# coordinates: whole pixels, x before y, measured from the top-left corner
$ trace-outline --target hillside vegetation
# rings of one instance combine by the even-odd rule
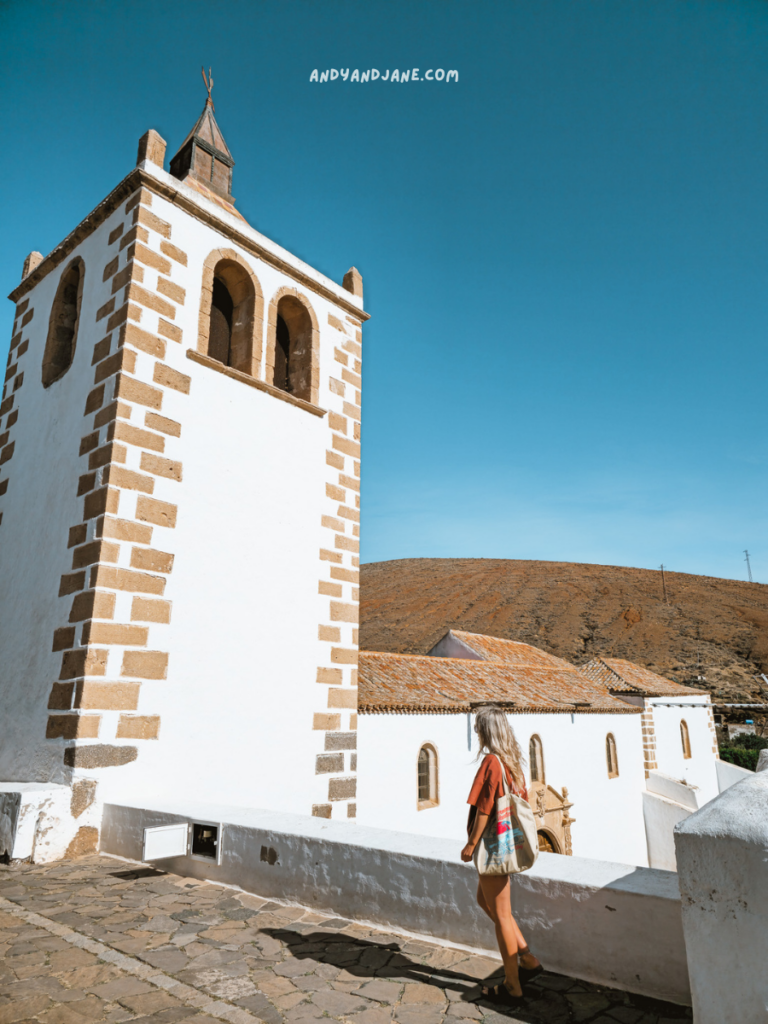
[[[600,655],[627,658],[675,681],[708,689],[720,701],[768,702],[768,688],[758,676],[768,672],[768,585],[665,572],[667,595],[665,602],[660,571],[585,564],[485,559],[406,559],[362,565],[360,645],[362,649],[406,653],[425,653],[450,627],[526,642],[578,665]]]

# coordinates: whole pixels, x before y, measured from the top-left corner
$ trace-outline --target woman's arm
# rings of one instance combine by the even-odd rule
[[[467,862],[472,859],[476,845],[482,835],[489,820],[490,815],[478,813],[476,815],[473,827],[467,843],[461,852],[461,857],[462,861]]]

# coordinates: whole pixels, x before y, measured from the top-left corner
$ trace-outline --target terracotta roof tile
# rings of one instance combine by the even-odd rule
[[[451,629],[450,633],[488,661],[498,661],[510,666],[550,668],[554,670],[575,672],[579,671],[574,665],[529,644]]]
[[[591,680],[571,664],[526,644],[457,631],[452,634],[482,656],[482,660],[369,652],[359,653],[359,712],[364,713],[462,713],[481,703],[494,702],[508,705],[511,712],[580,713],[640,713],[640,709],[612,696],[603,684]]]
[[[706,695],[709,691],[693,689],[671,681],[627,660],[612,658],[596,658],[579,670],[590,679],[612,691],[639,694],[646,696],[687,696]]]

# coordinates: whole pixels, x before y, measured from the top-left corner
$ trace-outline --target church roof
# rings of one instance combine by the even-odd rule
[[[581,668],[581,672],[593,681],[602,685],[611,691],[650,697],[671,696],[692,696],[708,694],[706,690],[697,690],[671,681],[625,659],[609,658],[596,658]]]
[[[466,657],[442,657],[431,655],[410,655],[360,651],[359,657],[358,684],[358,706],[361,713],[449,714],[466,712],[483,703],[499,703],[512,713],[600,713],[629,714],[640,713],[641,709],[611,695],[605,686],[589,678],[573,665],[527,644],[453,630],[450,635],[471,650]]]

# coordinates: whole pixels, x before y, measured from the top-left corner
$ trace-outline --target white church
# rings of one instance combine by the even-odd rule
[[[675,870],[673,826],[719,794],[717,744],[709,693],[682,686],[622,659],[596,659],[580,669],[531,645],[451,629],[426,656],[361,651],[359,667],[359,820],[364,824],[444,838],[463,836],[467,817],[466,799],[479,762],[472,710],[490,701],[504,708],[527,762],[529,799],[536,818],[540,849],[560,854]]]
[[[218,126],[210,94],[201,115],[165,171],[165,141],[153,130],[140,139],[136,166],[50,254],[30,253],[15,291],[16,313],[0,412],[0,781],[0,856],[45,861],[103,848],[105,808],[165,808],[187,821],[174,851],[221,857],[222,813],[200,809],[225,806],[337,820],[462,841],[474,761],[473,706],[493,699],[506,706],[530,765],[530,784],[542,850],[674,869],[672,825],[718,793],[716,744],[709,698],[624,662],[605,658],[581,670],[524,644],[452,632],[424,657],[364,653],[358,698],[358,612],[362,324],[366,321],[361,276],[354,267],[335,283],[251,227],[234,208],[233,159]]]

